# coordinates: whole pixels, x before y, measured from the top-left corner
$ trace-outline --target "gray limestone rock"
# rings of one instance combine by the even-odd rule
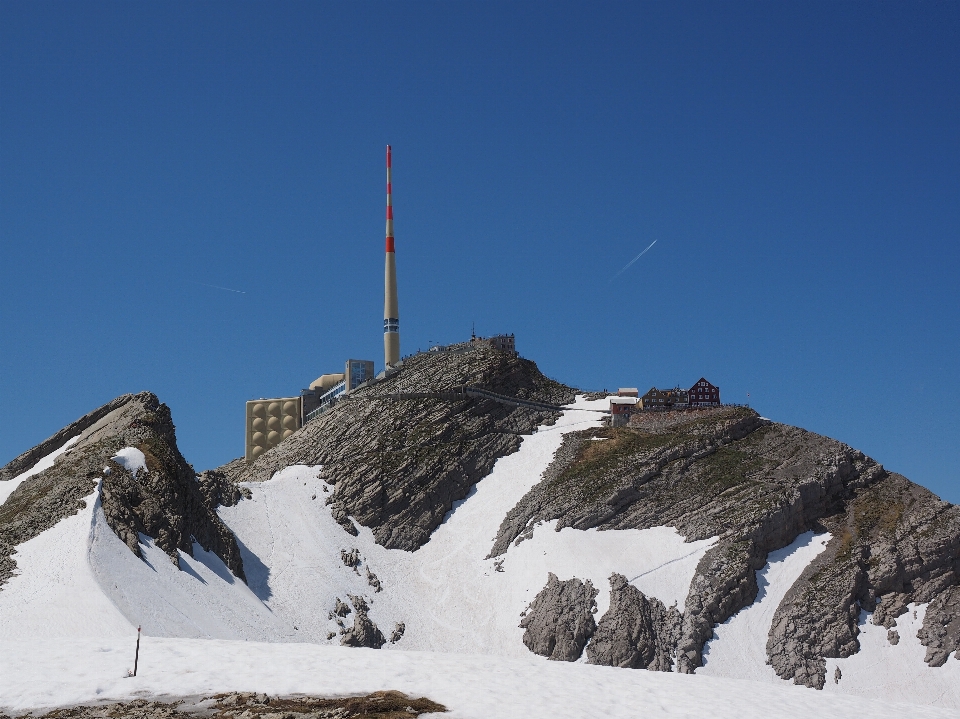
[[[671,655],[675,649],[681,624],[681,615],[675,607],[667,608],[655,597],[647,597],[635,587],[629,584],[626,577],[615,573],[610,578],[611,591],[610,606],[599,622],[592,638],[586,649],[589,663],[626,668],[638,668],[659,671],[670,671],[673,663]]]
[[[931,667],[939,667],[945,664],[951,652],[956,652],[955,657],[960,660],[960,586],[952,586],[940,593],[927,607],[922,627],[918,632],[918,636],[927,648],[925,660]]]
[[[335,608],[331,613],[331,619],[333,616],[344,617],[352,611],[350,605],[344,602],[338,597],[336,600]]]
[[[363,597],[350,595],[350,599],[354,609],[354,619],[352,627],[343,629],[341,633],[341,645],[353,647],[381,648],[386,641],[382,633],[374,622],[370,620],[367,614],[369,608]]]
[[[379,593],[382,589],[382,585],[380,581],[376,575],[366,566],[366,576],[369,587],[370,586],[373,588],[375,593]]]
[[[63,446],[67,441],[83,433],[101,420],[133,400],[135,396],[131,394],[125,394],[80,418],[39,444],[16,457],[0,469],[0,481],[9,480],[34,466],[40,459]]]
[[[549,573],[547,585],[538,593],[519,625],[525,629],[523,641],[530,651],[553,660],[575,661],[582,655],[584,647],[597,628],[593,614],[597,592],[588,579],[585,583],[575,578],[561,582],[554,573]]]
[[[215,508],[219,506],[234,506],[244,499],[248,499],[253,495],[247,487],[241,488],[231,481],[227,473],[216,470],[207,470],[196,475],[200,490],[203,495],[207,506]]]
[[[354,548],[349,551],[345,549],[341,549],[341,559],[344,565],[355,570],[358,574],[358,568],[361,562],[360,554],[358,549]]]
[[[878,612],[873,620],[890,628],[909,602],[930,601],[958,583],[960,575],[960,510],[842,443],[794,427],[768,422],[748,408],[725,407],[717,409],[640,413],[626,427],[593,429],[569,434],[543,477],[504,518],[489,556],[503,556],[511,542],[522,541],[538,523],[556,520],[556,529],[622,529],[673,526],[690,541],[719,536],[719,541],[701,559],[691,584],[675,646],[676,671],[691,672],[701,665],[703,647],[715,628],[757,597],[756,572],[765,565],[769,552],[785,547],[804,531],[831,532],[833,539],[786,595],[776,613],[768,641],[768,659],[780,676],[808,686],[823,687],[827,657],[847,657],[859,650],[857,625],[861,610]]]

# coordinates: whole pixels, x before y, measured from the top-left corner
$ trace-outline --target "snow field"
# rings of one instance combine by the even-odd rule
[[[88,553],[93,537],[93,519],[95,510],[99,509],[99,486],[85,499],[86,507],[30,540],[17,546],[14,556],[17,566],[16,574],[0,589],[0,641],[74,637],[114,638],[129,635],[131,625],[100,589],[88,562]]]
[[[943,668],[928,668],[917,635],[926,606],[914,606],[898,620],[899,645],[889,645],[886,630],[861,615],[860,653],[846,659],[828,660],[825,692],[816,692],[781,681],[766,664],[766,640],[772,617],[785,593],[830,537],[808,533],[771,555],[758,576],[758,600],[716,629],[698,676],[675,675],[547,661],[526,651],[519,617],[553,572],[561,579],[590,579],[598,590],[598,620],[609,606],[609,574],[619,571],[643,592],[682,609],[696,565],[715,540],[687,543],[671,528],[617,531],[556,530],[554,521],[535,527],[532,535],[496,559],[486,559],[503,517],[539,479],[567,432],[598,425],[597,415],[579,410],[604,404],[579,400],[555,425],[538,429],[452,509],[426,545],[415,553],[383,549],[365,527],[354,538],[334,522],[324,501],[332,489],[318,478],[319,467],[287,467],[265,483],[249,484],[253,497],[219,512],[237,536],[249,585],[235,579],[219,558],[194,545],[194,558],[179,553],[180,570],[149,537],[140,536],[141,561],[107,526],[96,489],[86,500],[86,507],[16,549],[18,572],[0,591],[0,707],[26,710],[85,701],[236,690],[337,695],[392,689],[427,696],[454,709],[449,717],[769,717],[954,717],[960,704],[960,662],[952,657]],[[405,636],[382,651],[341,648],[330,609],[350,594],[366,596],[371,617],[388,637],[397,621],[406,624]],[[3,501],[24,478],[52,465],[76,438],[15,479],[0,484]],[[144,627],[140,677],[127,679],[138,623]],[[358,572],[343,565],[339,551],[357,548],[363,560]],[[135,453],[116,456],[134,474],[146,466]],[[384,590],[376,593],[367,578],[368,569],[378,576]],[[896,706],[888,701],[924,702],[933,706]],[[838,665],[843,675],[838,686],[831,680]]]
[[[294,632],[286,632],[285,627],[244,583],[235,577],[216,554],[205,552],[199,544],[193,543],[193,558],[178,550],[179,569],[165,552],[157,546],[152,538],[140,534],[141,559],[137,558],[107,525],[101,506],[98,501],[94,513],[88,568],[105,595],[134,626],[142,625],[144,635],[232,639],[241,638],[265,641],[290,641]]]
[[[491,473],[452,509],[425,546],[413,553],[377,546],[369,529],[358,526],[359,536],[353,538],[334,522],[323,500],[329,495],[316,467],[287,467],[267,482],[248,484],[254,498],[220,510],[221,516],[239,538],[251,589],[307,640],[325,642],[338,625],[328,617],[338,598],[348,602],[347,594],[364,595],[370,604],[370,615],[387,637],[398,622],[405,624],[405,633],[397,648],[528,657],[519,626],[521,614],[544,585],[551,570],[561,579],[590,579],[598,590],[598,619],[609,606],[609,575],[615,571],[625,575],[643,591],[682,608],[696,564],[714,540],[688,543],[672,528],[617,531],[554,530],[555,522],[537,527],[532,537],[509,549],[498,572],[495,559],[486,559],[504,515],[536,484],[562,442],[563,433],[600,424],[596,414],[577,410],[603,405],[604,401],[579,402],[554,425],[542,427],[532,436],[524,437],[519,451],[498,461]],[[365,561],[357,573],[342,564],[340,552],[357,548]],[[376,593],[366,580],[368,568],[381,581],[383,592]]]
[[[138,677],[124,677],[132,665],[136,630],[123,639],[45,640],[16,643],[0,642],[0,707],[17,712],[88,702],[105,702],[155,696],[180,696],[235,691],[257,691],[272,695],[309,694],[337,696],[393,689],[439,701],[452,711],[432,717],[454,719],[528,719],[546,717],[553,719],[705,719],[789,719],[869,717],[873,719],[943,719],[956,716],[953,710],[890,703],[856,697],[831,695],[793,686],[555,662],[461,654],[354,649],[310,644],[270,644],[239,641],[142,638]]]
[[[811,531],[798,536],[791,545],[768,554],[768,563],[757,574],[759,593],[754,602],[714,629],[714,637],[704,648],[704,666],[697,670],[698,674],[755,680],[783,682],[767,662],[766,644],[774,615],[785,595],[812,560],[824,550],[831,537],[829,533],[815,535]]]
[[[960,661],[952,655],[942,667],[931,667],[924,662],[926,649],[916,635],[922,625],[927,604],[911,604],[905,614],[897,618],[898,645],[893,645],[888,641],[886,628],[872,623],[872,613],[862,612],[859,619],[859,652],[845,659],[826,659],[826,683],[823,692],[852,694],[864,697],[884,697],[893,701],[914,702],[943,707],[952,707],[955,713],[960,709]],[[834,672],[838,666],[842,674],[839,683],[834,683]]]

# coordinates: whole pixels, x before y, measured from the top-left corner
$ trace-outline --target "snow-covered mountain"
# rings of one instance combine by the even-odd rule
[[[462,716],[771,716],[847,715],[853,710],[877,716],[946,716],[960,709],[957,602],[960,536],[956,509],[841,444],[734,409],[652,417],[618,430],[604,426],[605,399],[590,399],[542,377],[532,363],[479,347],[410,358],[396,375],[365,388],[247,467],[237,462],[197,476],[179,454],[168,409],[149,393],[125,396],[84,418],[1,469],[0,473],[0,706],[18,710],[112,697],[239,690],[338,693],[394,689],[428,695]],[[562,414],[475,398],[436,399],[429,394],[465,384],[541,402],[569,402]],[[124,679],[137,626],[144,630],[144,671],[136,679]]]

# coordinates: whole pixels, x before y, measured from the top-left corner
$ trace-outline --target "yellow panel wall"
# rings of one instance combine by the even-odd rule
[[[288,437],[301,426],[301,397],[292,397],[246,401],[245,458],[247,463],[251,463],[269,449],[275,446]]]

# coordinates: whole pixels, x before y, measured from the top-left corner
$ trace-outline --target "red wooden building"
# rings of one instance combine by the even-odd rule
[[[688,391],[688,402],[689,406],[721,406],[719,388],[713,385],[703,377]]]

